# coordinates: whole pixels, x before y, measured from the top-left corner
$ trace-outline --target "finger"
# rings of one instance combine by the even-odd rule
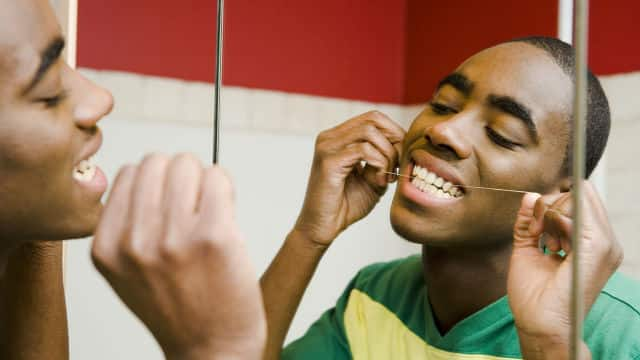
[[[383,155],[387,158],[387,167],[382,170],[393,172],[398,163],[399,156],[398,152],[394,146],[387,137],[385,137],[381,131],[374,126],[368,125],[370,126],[365,126],[362,130],[362,140],[370,143],[376,147],[380,152]]]
[[[348,147],[346,155],[349,160],[349,163],[363,161],[367,162],[366,163],[363,174],[367,182],[372,186],[386,188],[387,182],[387,174],[384,173],[388,167],[388,159],[374,146],[367,142],[360,142],[352,145]]]
[[[555,253],[561,250],[562,250],[562,245],[560,241],[554,237],[547,234],[543,234],[544,238],[544,245],[546,249],[550,251]]]
[[[131,216],[131,222],[133,235],[129,241],[133,242],[129,245],[135,248],[143,244],[132,244],[138,241],[142,242],[146,239],[152,239],[159,234],[162,223],[162,208],[161,204],[166,173],[169,162],[169,158],[162,155],[153,154],[146,156],[138,167],[131,194],[132,200],[131,205],[132,209]]]
[[[533,234],[537,234],[539,235],[542,233],[544,225],[543,221],[544,215],[548,208],[552,206],[556,202],[563,197],[567,197],[567,193],[555,193],[553,194],[545,195],[538,198],[534,207],[534,219],[531,223],[529,231]]]
[[[377,111],[373,111],[355,117],[321,134],[318,138],[320,143],[325,143],[325,146],[331,151],[337,151],[352,143],[359,141],[368,140],[365,134],[374,132],[373,129],[380,133],[392,145],[401,143],[405,135],[405,130],[387,116]],[[376,142],[372,141],[373,144],[379,144]]]
[[[185,230],[185,226],[189,226],[190,220],[193,219],[200,194],[200,185],[202,174],[202,166],[199,160],[195,156],[188,154],[182,154],[173,158],[168,165],[166,180],[163,193],[164,198],[163,203],[164,221],[168,228],[168,232]],[[172,238],[171,235],[166,238]]]
[[[523,197],[516,219],[514,227],[514,247],[523,247],[538,248],[538,234],[532,234],[529,230],[531,222],[534,220],[534,208],[541,195],[534,193],[526,193]]]
[[[544,219],[544,232],[546,233],[560,243],[560,247],[568,254],[571,250],[572,219],[554,208],[550,208],[545,212]]]
[[[390,118],[390,117],[379,111],[375,110],[357,116],[342,124],[335,128],[341,131],[350,132],[355,127],[361,126],[364,123],[368,122],[374,125],[382,131],[385,136],[393,143],[397,143],[402,141],[406,133],[406,131],[397,123]]]
[[[362,117],[374,123],[390,141],[392,143],[401,143],[403,140],[406,132],[398,123],[394,121],[388,116],[380,111],[375,110],[364,114]]]
[[[377,148],[388,160],[389,166],[384,170],[392,172],[398,162],[399,153],[394,145],[373,122],[366,121],[357,122],[358,126],[353,126],[336,137],[336,142],[339,142],[344,148],[358,142],[368,142]],[[330,146],[336,153],[342,149],[336,144]]]
[[[222,226],[233,223],[235,209],[234,190],[230,178],[223,169],[217,166],[213,166],[204,170],[200,188],[200,194],[197,212],[199,216],[199,223],[207,229],[208,233],[215,233],[217,226]]]
[[[127,227],[130,209],[131,193],[136,174],[136,166],[129,165],[121,168],[115,180],[111,191],[95,233],[91,253],[94,263],[99,270],[105,270],[101,265],[113,263],[118,247],[118,241]]]

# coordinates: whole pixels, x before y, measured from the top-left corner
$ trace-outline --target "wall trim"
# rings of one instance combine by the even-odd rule
[[[380,110],[406,127],[424,106],[418,105],[411,106],[358,101],[231,86],[223,86],[222,101],[222,129],[229,130],[299,135],[315,135],[320,131],[334,126],[354,116],[372,110]],[[79,70],[88,78],[110,90],[114,94],[115,104],[113,117],[134,121],[179,123],[189,126],[211,127],[213,119],[213,102],[215,89],[213,84],[114,71],[103,71],[83,68]]]
[[[406,127],[425,105],[403,105],[358,101],[231,86],[224,86],[222,97],[222,127],[226,130],[301,135],[315,135],[320,131],[336,125],[354,116],[375,109],[383,112]],[[113,92],[116,105],[112,116],[135,121],[180,123],[190,126],[211,127],[213,116],[214,85],[209,83],[195,82],[123,72],[98,70],[84,68],[80,71],[90,79]],[[613,122],[640,119],[640,107],[628,100],[630,94],[640,93],[640,72],[599,77],[610,100]]]

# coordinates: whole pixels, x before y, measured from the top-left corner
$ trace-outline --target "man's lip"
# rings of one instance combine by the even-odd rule
[[[90,158],[98,152],[102,145],[103,139],[102,130],[98,129],[95,135],[93,135],[90,141],[86,145],[84,150],[79,158],[75,164],[79,164],[81,161],[86,160]]]
[[[466,184],[462,181],[461,177],[455,169],[445,161],[435,156],[424,150],[420,149],[421,150],[415,150],[410,154],[410,158],[413,164],[417,165],[430,171],[435,173],[446,181],[450,182],[454,185],[459,185],[463,186]],[[461,187],[460,189],[464,191]]]

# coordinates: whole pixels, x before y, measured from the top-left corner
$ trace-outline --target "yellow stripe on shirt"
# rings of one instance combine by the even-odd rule
[[[513,358],[498,357],[489,355],[454,353],[435,348],[414,333],[392,312],[383,305],[370,298],[366,293],[353,289],[350,294],[347,306],[344,315],[344,323],[351,352],[354,360],[386,360],[390,359],[401,360],[513,360]]]

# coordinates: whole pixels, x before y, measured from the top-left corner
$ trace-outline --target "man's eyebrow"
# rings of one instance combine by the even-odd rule
[[[436,91],[440,89],[446,85],[450,85],[462,93],[463,95],[468,97],[471,93],[474,87],[474,83],[471,81],[463,74],[458,72],[455,72],[448,75],[440,81],[436,89]]]
[[[532,137],[535,142],[539,141],[536,127],[531,116],[531,112],[528,108],[509,96],[503,96],[489,95],[488,100],[489,105],[501,111],[511,115],[523,121],[524,124],[527,128],[531,137]]]
[[[62,37],[58,37],[53,40],[41,54],[40,64],[34,76],[28,85],[23,92],[23,95],[27,93],[37,86],[38,83],[42,80],[49,69],[54,65],[61,55],[65,45],[65,41]]]

